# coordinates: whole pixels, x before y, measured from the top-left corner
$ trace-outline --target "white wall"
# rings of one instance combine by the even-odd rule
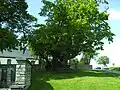
[[[11,64],[17,64],[17,61],[15,59],[9,58],[0,58],[1,65],[2,64],[7,64],[7,59],[11,59]]]

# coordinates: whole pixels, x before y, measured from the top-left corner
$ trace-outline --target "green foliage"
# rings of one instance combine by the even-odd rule
[[[70,60],[72,66],[73,65],[74,65],[76,70],[77,69],[78,69],[79,60],[76,58],[74,58]]]
[[[24,1],[26,0],[0,0],[0,45],[1,43],[0,49],[1,51],[5,50],[9,49],[7,50],[15,49],[15,48],[18,44],[19,42],[24,44],[23,41],[23,39],[22,39],[19,41],[17,36],[20,34],[24,37],[28,36],[29,35],[31,31],[29,30],[32,30],[32,26],[34,23],[35,20],[36,22],[36,18],[29,14],[27,11],[28,6],[26,2]],[[25,42],[25,37],[24,40]],[[6,36],[5,34],[6,32]],[[20,37],[19,38],[20,40]]]
[[[79,63],[79,60],[76,58],[74,58],[70,60],[70,64],[73,64],[74,65]]]
[[[72,0],[55,0],[55,2],[51,2],[46,0],[43,0],[43,8],[41,9],[40,16],[44,16],[47,17],[45,25],[40,25],[33,33],[33,37],[34,39],[30,41],[31,48],[32,48],[34,52],[38,55],[43,55],[41,56],[45,57],[48,55],[53,57],[57,59],[55,60],[59,60],[65,62],[70,59],[73,58],[83,52],[91,53],[96,51],[97,50],[103,50],[103,48],[104,42],[102,41],[105,37],[110,43],[111,41],[112,43],[114,34],[110,31],[110,27],[107,22],[106,20],[108,19],[108,14],[104,11],[105,12],[100,12],[98,8],[100,4],[107,4],[104,2],[101,1],[103,0],[76,0],[78,1]]]
[[[108,63],[109,65],[109,58],[106,56],[102,56],[100,57],[99,57],[98,61],[97,59],[98,64],[102,64],[106,66]]]
[[[7,29],[3,28],[1,28],[0,31],[0,51],[2,51],[8,49],[10,51],[12,49],[17,49],[15,48],[18,44],[18,42],[16,38],[16,35],[15,35]]]

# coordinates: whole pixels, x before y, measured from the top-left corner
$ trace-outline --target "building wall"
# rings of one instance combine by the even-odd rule
[[[3,64],[7,64],[7,60],[10,59],[11,59],[11,64],[18,64],[16,60],[17,59],[7,58],[0,58],[0,63]]]
[[[20,61],[19,61],[17,66],[16,64],[16,79],[15,84],[20,85],[25,85],[27,89],[30,85],[31,83],[31,65],[28,63],[24,61]]]
[[[25,66],[26,68],[25,63],[20,64],[16,65],[16,79],[15,84],[25,85],[23,84],[25,84]]]
[[[92,65],[77,65],[77,69],[84,70],[91,70],[92,69]],[[74,69],[75,69],[75,65],[71,65],[71,68]]]
[[[31,84],[31,65],[27,63],[26,62],[26,66],[25,70],[26,68],[25,74],[26,72],[25,78],[25,82],[26,88],[30,88],[29,87]]]

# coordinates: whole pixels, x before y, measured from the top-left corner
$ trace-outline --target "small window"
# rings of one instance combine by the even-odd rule
[[[11,64],[11,59],[7,59],[7,64]]]

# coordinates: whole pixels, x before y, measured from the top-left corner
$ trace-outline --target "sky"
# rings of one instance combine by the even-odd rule
[[[104,49],[104,51],[100,51],[100,56],[106,55],[107,56],[110,58],[110,64],[108,65],[112,65],[112,63],[115,63],[115,66],[120,66],[120,56],[119,58],[120,54],[119,56],[120,48],[120,29],[119,31],[120,23],[120,0],[109,0],[109,8],[110,6],[108,13],[109,11],[110,16],[109,14],[109,18],[108,22],[111,28],[111,30],[116,36],[114,38],[113,43],[109,44],[107,43],[109,42],[105,42]],[[27,0],[28,6],[29,6],[28,8],[28,12],[32,15],[33,15],[38,18],[38,23],[46,23],[44,22],[45,18],[43,17],[41,17],[37,14],[40,12],[40,8],[42,8],[43,3],[42,5],[41,0]],[[93,65],[97,65],[95,61],[92,61],[91,64]]]
[[[116,66],[120,66],[120,56],[119,58],[120,54],[119,56],[120,49],[119,45],[120,47],[120,29],[119,31],[120,27],[119,29],[120,25],[120,1],[118,0],[109,0],[109,6],[110,4],[109,13],[110,13],[108,22],[111,28],[111,30],[116,36],[114,38],[113,43],[110,44],[106,43],[105,42],[104,48],[105,50],[100,52],[101,55],[106,55],[110,58],[111,64],[114,63],[115,63]]]

